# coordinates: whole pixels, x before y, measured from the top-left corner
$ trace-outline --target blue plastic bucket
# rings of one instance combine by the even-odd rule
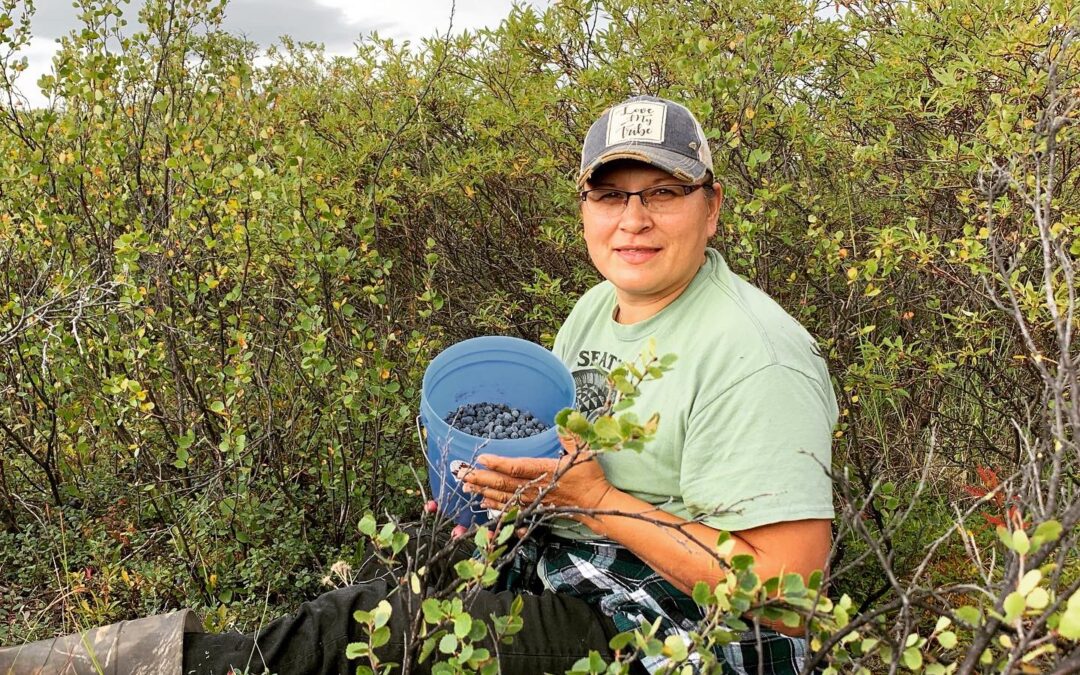
[[[510,457],[559,457],[562,451],[553,422],[557,412],[574,404],[575,392],[573,378],[567,367],[551,352],[529,341],[505,336],[484,336],[463,341],[444,350],[429,363],[423,378],[421,397],[420,421],[425,429],[429,479],[432,495],[443,512],[462,525],[486,522],[488,513],[478,506],[478,500],[463,494],[453,472],[462,462],[474,466],[476,456],[487,453]],[[451,427],[443,419],[464,403],[503,403],[527,412],[550,426],[544,432],[522,439],[488,439],[475,436]]]

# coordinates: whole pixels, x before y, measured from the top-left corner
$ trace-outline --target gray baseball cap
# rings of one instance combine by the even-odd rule
[[[712,157],[703,129],[692,113],[684,106],[669,100],[651,96],[636,96],[607,109],[590,128],[583,143],[581,162],[577,183],[581,188],[600,165],[619,159],[632,159],[650,164],[692,184],[701,183],[712,170]]]

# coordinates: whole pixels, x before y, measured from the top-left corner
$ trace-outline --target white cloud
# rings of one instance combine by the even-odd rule
[[[243,35],[264,47],[286,34],[298,40],[323,43],[330,54],[347,54],[361,36],[377,31],[381,36],[418,43],[421,39],[444,33],[450,25],[451,0],[409,0],[393,2],[357,2],[353,0],[231,0],[226,7],[225,29]],[[22,55],[28,58],[28,68],[18,80],[19,88],[34,107],[46,104],[35,84],[40,76],[51,71],[51,59],[56,50],[55,39],[77,26],[76,11],[68,0],[36,0],[37,10],[30,25],[35,36]],[[453,31],[496,26],[509,13],[514,0],[457,0],[453,18]],[[138,0],[124,6],[129,27],[133,26]],[[517,0],[541,10],[557,0]]]

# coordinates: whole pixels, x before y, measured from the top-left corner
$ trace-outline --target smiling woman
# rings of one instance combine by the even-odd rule
[[[544,485],[544,506],[566,509],[571,521],[525,549],[508,590],[534,586],[589,600],[625,632],[643,624],[658,625],[660,636],[681,638],[686,645],[703,615],[689,595],[697,582],[715,585],[725,573],[712,554],[721,530],[729,531],[735,544],[728,556],[751,554],[762,579],[793,572],[805,577],[824,566],[830,545],[831,485],[825,469],[830,463],[831,434],[838,412],[827,370],[811,336],[769,297],[730,271],[720,254],[706,245],[717,229],[722,191],[712,177],[711,155],[700,125],[685,106],[645,95],[612,107],[590,128],[584,144],[579,182],[584,236],[592,262],[606,280],[580,298],[556,337],[554,352],[571,367],[581,392],[587,383],[605,382],[608,363],[632,361],[652,341],[680,358],[674,372],[645,387],[631,409],[641,417],[658,411],[662,420],[653,442],[640,454],[626,451],[596,455],[576,444],[562,460],[479,457],[484,469],[464,471],[461,477],[492,509],[535,499],[535,484]],[[774,630],[750,631],[740,641],[718,649],[715,657],[738,672],[797,673],[808,648],[800,630],[777,625]],[[578,410],[592,418],[603,413],[608,395],[577,399]],[[643,656],[639,664],[651,672],[667,666],[666,656]]]
[[[703,185],[681,185],[675,177],[663,170],[631,159],[620,159],[599,168],[589,180],[581,208],[585,239],[590,257],[600,273],[614,286],[618,299],[618,316],[621,323],[635,323],[660,311],[685,290],[705,260],[706,244],[716,231],[722,193],[720,183],[712,183],[712,190],[696,190]]]

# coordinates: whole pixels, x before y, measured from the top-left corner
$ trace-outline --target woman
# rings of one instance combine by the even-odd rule
[[[467,490],[483,495],[483,506],[498,509],[535,499],[542,488],[544,506],[574,510],[574,525],[559,532],[540,557],[541,576],[549,589],[591,599],[623,630],[660,617],[666,634],[685,634],[699,617],[688,596],[698,581],[714,586],[725,573],[712,554],[721,529],[731,532],[735,545],[728,555],[753,554],[761,578],[794,572],[805,576],[824,567],[830,546],[831,490],[827,472],[836,405],[825,365],[808,333],[770,298],[731,272],[707,242],[715,234],[722,195],[720,184],[712,182],[711,160],[703,131],[686,107],[659,98],[638,97],[611,108],[592,126],[585,140],[579,184],[582,188],[581,215],[590,258],[606,280],[581,297],[557,336],[554,350],[574,371],[580,411],[595,415],[609,392],[596,390],[613,364],[634,360],[650,340],[680,358],[672,372],[645,384],[634,408],[641,417],[660,411],[658,436],[642,453],[626,451],[594,457],[587,451],[558,460],[477,457],[483,468],[462,471]],[[797,656],[805,651],[805,642],[773,636],[776,650]],[[625,581],[626,565],[641,565],[632,584]],[[593,577],[584,581],[578,571],[587,561]],[[656,603],[635,601],[635,593],[655,596]],[[664,661],[659,658],[643,662],[652,671]],[[798,635],[799,631],[776,625],[777,631]],[[742,659],[733,646],[728,660]]]

